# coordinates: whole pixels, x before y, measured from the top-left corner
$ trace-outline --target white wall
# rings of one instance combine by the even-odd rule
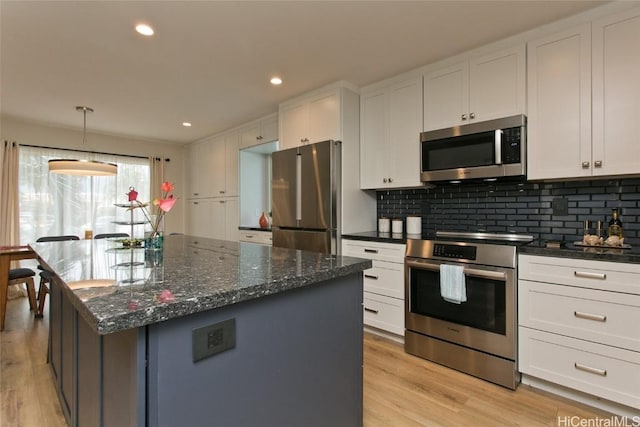
[[[239,225],[246,227],[259,227],[258,221],[263,211],[268,214],[269,208],[269,201],[270,171],[268,167],[269,159],[268,155],[240,150],[240,214]]]
[[[180,199],[165,219],[166,232],[184,232],[184,216],[186,200],[186,192],[183,167],[184,165],[182,145],[139,140],[87,132],[87,144],[83,146],[83,134],[82,130],[59,128],[33,123],[23,122],[12,118],[2,117],[0,121],[0,136],[3,140],[14,141],[20,144],[57,148],[76,149],[80,150],[149,157],[149,156],[170,158],[170,162],[165,164],[166,179],[174,183],[176,188],[173,194]]]

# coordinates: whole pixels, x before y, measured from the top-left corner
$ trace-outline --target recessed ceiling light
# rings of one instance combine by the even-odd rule
[[[193,125],[189,122],[184,122],[181,124],[185,127],[190,127]]]
[[[274,85],[278,85],[282,84],[282,79],[278,77],[274,77],[269,81]]]
[[[154,32],[153,28],[146,24],[137,24],[135,28],[138,33],[146,36],[150,36],[154,34]]]

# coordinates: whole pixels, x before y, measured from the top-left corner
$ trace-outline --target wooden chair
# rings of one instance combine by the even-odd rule
[[[94,236],[94,239],[115,238],[121,237],[126,238],[130,237],[128,233],[101,233],[103,234],[98,234]]]
[[[37,267],[42,270],[40,273],[40,281],[37,298],[38,300],[37,310],[35,314],[35,318],[42,318],[43,316],[44,304],[46,300],[46,296],[49,291],[47,284],[51,283],[53,273],[45,269],[41,266]],[[46,236],[38,238],[35,242],[51,242],[60,241],[79,240],[79,237],[74,235],[62,235],[60,236]]]
[[[18,285],[24,283],[26,286],[29,302],[30,310],[36,312],[37,308],[36,303],[36,298],[34,282],[33,278],[35,277],[36,273],[32,269],[26,268],[18,268],[14,269],[9,269],[9,278],[8,285]]]

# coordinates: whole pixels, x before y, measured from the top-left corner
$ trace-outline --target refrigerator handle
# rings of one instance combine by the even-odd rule
[[[302,157],[300,153],[297,153],[296,158],[296,220],[298,221],[302,220]]]

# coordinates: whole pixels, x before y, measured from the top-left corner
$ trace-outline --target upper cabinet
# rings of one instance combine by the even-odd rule
[[[279,111],[280,149],[285,149],[316,142],[333,139],[340,140],[341,130],[341,105],[340,88],[331,88],[317,93],[280,104]]]
[[[238,148],[239,134],[237,130],[224,135],[208,139],[202,142],[192,144],[188,147],[189,171],[189,198],[201,198],[231,196],[237,196],[238,190]]]
[[[640,97],[640,51],[632,48],[640,42],[640,9],[634,9],[540,39],[529,43],[528,56],[528,179],[557,179],[638,174],[640,170],[640,151],[637,146],[637,136],[640,132],[640,105],[637,101]]]
[[[360,100],[360,135],[361,143],[360,188],[367,189],[401,188],[422,186],[419,175],[420,163],[420,152],[419,135],[422,129],[422,77],[409,79],[373,89],[363,89]]]
[[[592,56],[593,120],[593,175],[634,174],[640,173],[640,148],[638,142],[640,131],[640,48],[640,8],[635,10],[595,21],[592,28],[593,52]]]
[[[524,113],[526,104],[525,98],[526,92],[525,45],[519,45],[515,47],[469,59],[447,67],[430,70],[424,74],[424,130],[433,130],[482,121]]]
[[[527,175],[529,179],[544,179],[591,176],[591,33],[589,23],[581,26],[530,42],[528,48],[528,166]]]
[[[278,113],[274,113],[261,119],[252,122],[240,128],[240,141],[239,148],[241,149],[261,144],[278,140]]]

